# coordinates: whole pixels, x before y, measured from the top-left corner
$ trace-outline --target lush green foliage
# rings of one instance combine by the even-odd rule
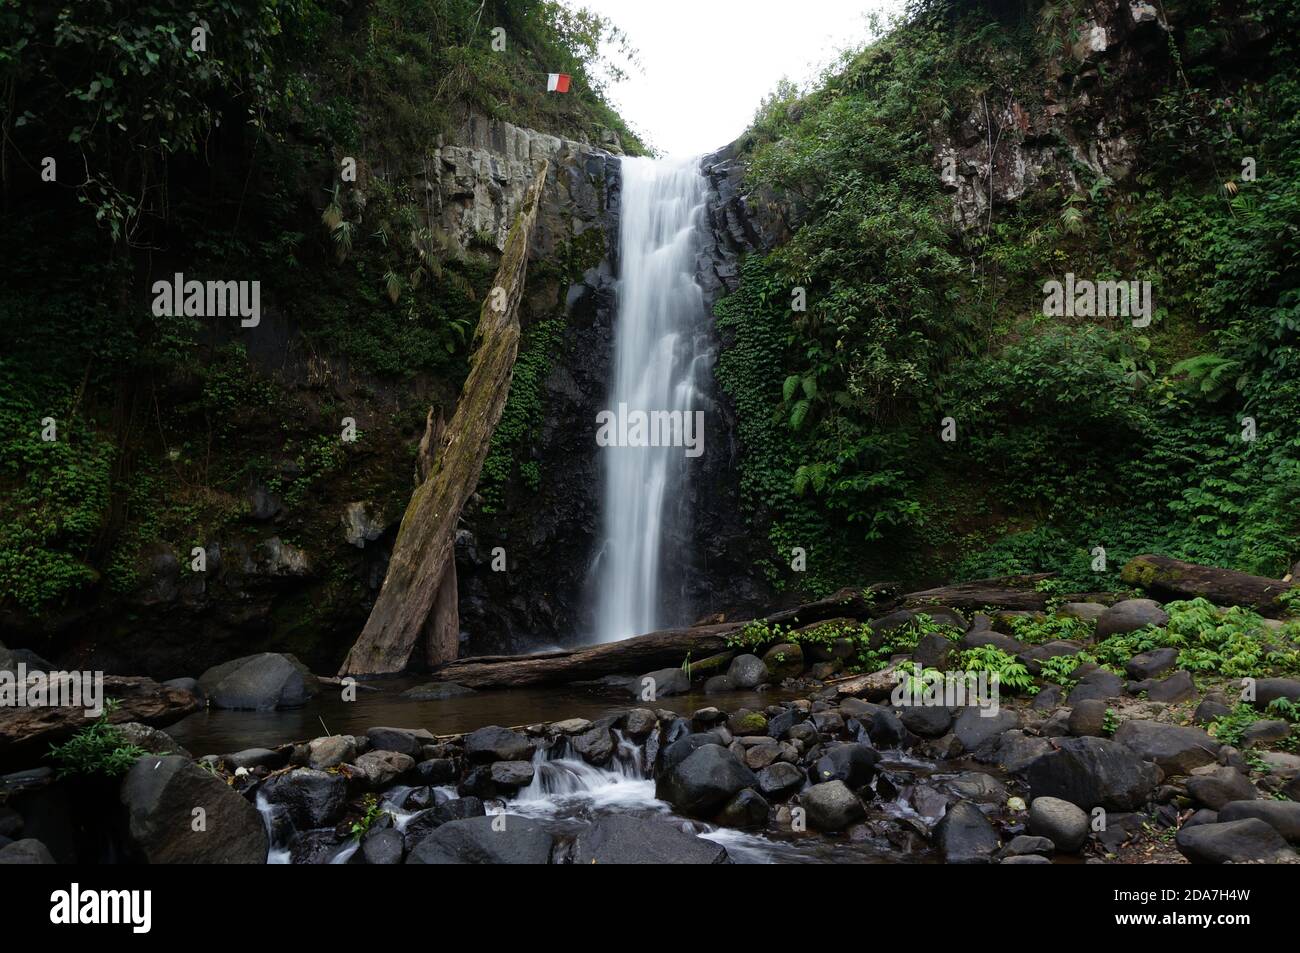
[[[1147,550],[1277,576],[1298,556],[1300,467],[1298,337],[1300,319],[1300,84],[1290,66],[1297,54],[1294,3],[1166,3],[1174,30],[1161,88],[1134,110],[1145,126],[1136,170],[1118,183],[1076,162],[1077,188],[1043,186],[958,233],[936,171],[935,138],[957,137],[962,119],[1012,95],[1031,109],[1048,67],[1079,70],[1067,49],[1078,35],[1080,14],[1071,5],[1039,4],[1028,19],[998,22],[975,5],[923,4],[914,19],[868,49],[847,55],[805,96],[786,83],[764,103],[749,134],[751,185],[793,209],[794,234],[770,254],[745,261],[739,289],[717,306],[718,325],[729,336],[716,372],[739,414],[744,492],[755,525],[769,533],[774,580],[823,592],[871,573],[950,577],[954,560],[963,578],[1055,569],[1057,592],[1115,588],[1124,561]],[[1152,281],[1156,306],[1151,327],[1041,316],[1042,283],[1065,273]],[[1222,65],[1231,31],[1253,19],[1269,26],[1272,48],[1244,75]],[[808,574],[786,571],[792,546],[808,549]],[[941,420],[956,423],[956,441],[940,440]],[[1103,74],[1099,97],[1124,94]],[[1241,439],[1246,416],[1255,421],[1256,440]],[[1097,545],[1106,548],[1106,569],[1092,565]],[[1254,160],[1257,178],[1242,176],[1244,156]],[[796,288],[806,291],[807,311],[795,310]]]
[[[117,700],[107,700],[104,711],[96,721],[79,731],[61,745],[51,746],[49,757],[58,763],[57,771],[60,777],[78,774],[88,775],[99,774],[116,777],[126,773],[147,751],[139,746],[128,742],[120,729],[110,723],[109,718],[118,705]]]

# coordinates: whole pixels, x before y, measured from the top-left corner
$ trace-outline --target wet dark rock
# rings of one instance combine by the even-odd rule
[[[415,757],[421,756],[424,745],[433,743],[437,740],[427,729],[413,729],[386,727],[371,727],[366,733],[371,749],[395,752]]]
[[[1055,850],[1055,845],[1051,839],[1041,836],[1018,835],[1005,845],[999,854],[1003,858],[1033,856],[1051,857]]]
[[[637,740],[643,738],[656,728],[658,723],[653,711],[642,708],[636,708],[628,711],[625,719],[624,730],[628,737]]]
[[[118,796],[127,813],[127,833],[132,854],[149,863],[193,863],[264,864],[269,846],[266,830],[255,807],[219,778],[201,768],[184,756],[146,756],[138,760],[122,781]],[[195,831],[196,809],[202,809],[202,829]]]
[[[1055,747],[1032,762],[1028,767],[1027,780],[1034,797],[1057,797],[1087,809],[1098,806],[1111,810],[1134,810],[1144,805],[1155,788],[1158,768],[1145,762],[1129,748],[1117,742],[1100,738],[1082,737],[1063,739],[1052,743]]]
[[[579,833],[574,848],[573,863],[585,865],[596,864],[721,864],[729,862],[726,850],[719,844],[682,830],[679,825],[666,820],[641,818],[627,815],[605,815],[596,819],[592,825]]]
[[[293,655],[269,652],[244,657],[212,667],[200,675],[199,682],[213,708],[248,710],[267,710],[301,707],[319,692],[319,685],[314,675]]]
[[[283,804],[288,810],[295,828],[302,830],[328,826],[341,818],[347,801],[347,781],[343,776],[307,768],[298,768],[284,774],[273,776],[263,783],[261,790],[270,804]]]
[[[733,659],[725,675],[729,682],[735,689],[742,690],[752,689],[770,680],[770,675],[766,666],[763,661],[753,654],[742,654]]]
[[[897,707],[898,716],[904,726],[914,734],[924,738],[936,738],[946,734],[953,722],[952,714],[947,707],[936,705],[906,705]]]
[[[410,755],[389,750],[372,750],[356,758],[354,764],[362,776],[366,785],[372,790],[382,789],[405,775],[413,769],[416,761]]]
[[[541,822],[515,815],[494,815],[449,821],[440,826],[416,845],[406,859],[406,864],[546,864],[550,862],[553,844],[553,836]]]
[[[1124,691],[1125,683],[1120,677],[1104,669],[1097,669],[1081,678],[1069,694],[1068,703],[1073,706],[1084,700],[1091,699],[1106,700],[1120,697]]]
[[[968,752],[977,753],[994,746],[1001,735],[1008,731],[1020,728],[1020,716],[1013,710],[1002,708],[995,710],[971,706],[964,709],[955,721],[953,730],[959,740]]]
[[[944,782],[945,787],[961,799],[979,803],[1002,804],[1007,800],[1007,788],[995,778],[985,773],[973,771],[966,771]]]
[[[719,825],[733,828],[752,829],[765,827],[771,810],[770,804],[758,792],[751,788],[746,788],[737,793],[723,808],[714,820]]]
[[[1216,719],[1231,714],[1232,708],[1217,698],[1212,698],[1207,696],[1198,706],[1192,719],[1198,724],[1208,724]]]
[[[757,777],[735,754],[716,744],[706,744],[691,752],[656,780],[656,797],[669,802],[678,812],[691,817],[710,817],[738,792],[747,787],[757,787]]]
[[[533,781],[535,770],[534,765],[528,761],[500,761],[493,763],[490,767],[490,778],[494,784],[507,788],[518,788],[527,786]]]
[[[1222,822],[1236,821],[1248,818],[1256,818],[1267,823],[1292,844],[1300,843],[1300,803],[1292,801],[1283,801],[1271,800],[1245,800],[1229,802],[1218,812],[1218,820]]]
[[[1021,730],[1010,730],[1002,736],[996,754],[996,763],[1009,773],[1015,775],[1022,775],[1040,757],[1054,750],[1052,742],[1044,738],[1027,735]]]
[[[597,726],[579,735],[572,740],[573,750],[587,763],[598,766],[606,764],[613,755],[615,748],[614,738],[609,728]]]
[[[821,757],[817,759],[810,773],[811,780],[816,784],[839,780],[855,790],[869,783],[874,775],[876,764],[881,760],[879,752],[867,745],[856,743],[842,743],[825,749]]]
[[[1131,694],[1139,695],[1145,693],[1150,701],[1168,704],[1174,704],[1194,698],[1197,692],[1191,674],[1186,671],[1180,671],[1162,680],[1149,680],[1130,684],[1128,689]]]
[[[723,739],[716,731],[686,734],[679,737],[662,750],[660,757],[659,774],[664,774],[670,771],[696,750],[707,745],[723,745]]]
[[[401,697],[414,701],[436,701],[476,694],[475,690],[452,682],[435,682],[415,687],[404,691]]]
[[[931,633],[921,637],[912,654],[914,662],[923,668],[931,668],[945,672],[949,667],[956,650],[955,644],[940,633]]]
[[[1105,732],[1107,704],[1103,699],[1082,699],[1073,706],[1070,712],[1068,724],[1070,734],[1077,736],[1086,736],[1101,737]]]
[[[762,735],[768,732],[768,722],[766,716],[761,712],[741,708],[728,716],[726,720],[727,729],[734,735],[740,736],[749,735]]]
[[[351,761],[356,757],[357,749],[356,740],[351,736],[335,735],[313,739],[308,745],[308,766],[318,770],[325,770]]]
[[[806,810],[808,826],[813,829],[825,832],[841,831],[865,816],[865,810],[860,800],[843,781],[834,780],[813,785],[800,793],[800,805]]]
[[[806,780],[805,773],[792,763],[777,762],[757,771],[759,791],[771,797],[783,797],[797,792],[804,784]]]
[[[464,748],[466,758],[475,763],[482,763],[494,761],[506,761],[527,760],[532,756],[533,746],[526,736],[512,730],[498,726],[489,726],[472,731],[465,737]]]
[[[777,681],[788,678],[797,678],[804,671],[804,661],[802,648],[796,643],[781,643],[771,648],[763,655],[762,660],[771,676],[772,680]]]
[[[348,864],[393,865],[402,863],[405,853],[405,841],[402,833],[391,827],[383,829],[373,829],[365,833],[357,850],[348,860]]]
[[[691,687],[689,678],[681,668],[666,668],[647,673],[632,680],[627,688],[634,699],[652,700],[676,695],[689,693]]]
[[[454,783],[457,779],[459,774],[454,760],[443,758],[433,758],[418,763],[415,767],[416,775],[422,783],[429,785],[444,785]]]
[[[976,805],[966,801],[960,801],[950,807],[934,830],[934,839],[945,862],[952,864],[977,864],[990,863],[1002,845],[997,833],[989,821]]]

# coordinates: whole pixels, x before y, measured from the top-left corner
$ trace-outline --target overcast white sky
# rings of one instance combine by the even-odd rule
[[[663,155],[693,155],[708,152],[730,142],[746,128],[761,100],[784,75],[803,85],[844,48],[859,45],[871,35],[866,15],[874,11],[886,16],[901,12],[904,0],[567,0],[571,5],[585,7],[608,18],[627,34],[630,44],[638,50],[642,71],[631,70],[628,80],[611,88],[611,100],[622,116]]]

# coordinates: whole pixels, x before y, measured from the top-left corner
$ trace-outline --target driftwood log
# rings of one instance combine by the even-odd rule
[[[1295,587],[1293,583],[1252,575],[1237,571],[1199,565],[1159,555],[1149,554],[1135,557],[1124,566],[1120,576],[1127,584],[1138,587],[1161,600],[1204,598],[1213,603],[1225,606],[1236,605],[1253,608],[1265,615],[1277,615],[1284,609],[1278,597]]]
[[[904,596],[904,605],[910,608],[919,608],[928,605],[974,610],[989,607],[1011,610],[1043,611],[1047,606],[1048,594],[1035,590],[1036,583],[1052,577],[1052,572],[979,580],[909,593]]]
[[[543,161],[511,227],[492,289],[481,308],[471,366],[453,415],[436,446],[421,448],[429,474],[414,492],[400,526],[383,586],[364,628],[340,669],[339,676],[389,674],[405,671],[420,637],[425,639],[425,661],[433,667],[456,658],[458,627],[456,581],[454,573],[454,533],[462,508],[474,490],[495,429],[509,393],[520,337],[518,313],[525,280],[529,243],[548,166]]]

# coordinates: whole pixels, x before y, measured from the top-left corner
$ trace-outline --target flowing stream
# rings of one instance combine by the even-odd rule
[[[622,422],[635,413],[668,415],[656,419],[671,421],[674,412],[683,429],[695,420],[711,358],[702,290],[695,280],[698,231],[707,190],[696,160],[670,161],[629,158],[623,160],[619,244],[620,275],[611,385],[607,409]],[[636,446],[635,421],[627,429],[627,445],[604,446],[603,541],[594,566],[597,642],[609,642],[652,631],[666,622],[665,596],[681,563],[664,564],[665,542],[682,538],[688,517],[684,494],[691,461],[684,446]],[[653,422],[644,437],[661,436]]]

